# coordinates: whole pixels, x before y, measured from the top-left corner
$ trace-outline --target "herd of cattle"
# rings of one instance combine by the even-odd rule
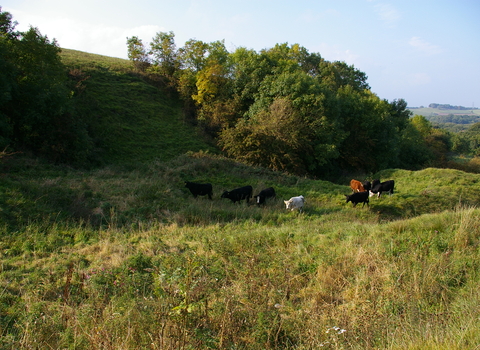
[[[354,207],[359,203],[361,203],[369,205],[369,197],[377,195],[378,199],[384,192],[392,195],[394,191],[394,180],[390,180],[383,182],[377,179],[370,182],[368,181],[362,182],[352,179],[350,185],[353,193],[346,196],[346,204],[351,201]],[[228,198],[234,203],[245,200],[248,205],[253,193],[253,186],[245,186],[228,191],[224,191],[220,198]],[[194,197],[206,195],[211,201],[213,194],[213,186],[209,183],[204,184],[186,181],[184,186],[188,188]],[[276,198],[276,193],[273,187],[269,187],[260,191],[257,195],[253,196],[257,205],[264,205],[268,200]],[[284,200],[287,210],[297,210],[302,211],[305,203],[305,198],[301,195]]]
[[[394,191],[394,180],[389,180],[381,183],[379,179],[374,180],[370,183],[369,181],[361,182],[357,180],[351,179],[350,186],[354,194],[346,195],[346,202],[352,202],[354,207],[359,203],[363,203],[362,208],[365,204],[369,205],[369,197],[376,195],[379,199],[383,192],[389,193],[389,195],[392,195]]]

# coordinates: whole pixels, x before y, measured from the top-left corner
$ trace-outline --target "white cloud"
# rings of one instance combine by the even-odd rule
[[[440,46],[434,45],[426,41],[419,37],[412,37],[409,41],[409,45],[413,47],[419,51],[428,55],[433,55],[438,54],[442,52],[442,50]]]
[[[28,14],[22,11],[13,10],[11,12],[15,20],[19,23],[16,30],[26,31],[30,25],[38,28],[42,35],[46,35],[51,40],[55,39],[61,48],[72,49],[109,56],[123,58],[127,58],[127,46],[126,41],[128,37],[136,36],[143,40],[143,44],[147,45],[158,31],[166,31],[162,27],[154,25],[146,25],[128,28],[124,28],[117,26],[111,26],[99,23],[92,23],[84,21],[67,18],[61,15],[55,16],[47,16],[40,14]]]
[[[128,37],[136,36],[143,40],[143,44],[147,45],[158,31],[162,31],[162,28],[158,26],[143,26],[132,28],[124,28],[113,26],[109,26],[102,24],[93,24],[71,20],[63,20],[52,24],[52,34],[55,28],[62,28],[62,30],[54,33],[60,47],[73,49],[95,53],[114,57],[127,58],[127,46],[126,41]]]
[[[393,6],[389,4],[381,3],[374,6],[375,10],[379,15],[381,19],[386,25],[390,27],[394,27],[398,22],[401,18],[401,16],[398,10]]]

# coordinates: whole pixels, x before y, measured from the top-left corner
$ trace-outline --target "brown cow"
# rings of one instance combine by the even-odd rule
[[[353,179],[352,179],[350,183],[350,187],[351,187],[353,192],[364,192],[365,190],[362,183],[360,181]]]

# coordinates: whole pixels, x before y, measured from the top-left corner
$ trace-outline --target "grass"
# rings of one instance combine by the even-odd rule
[[[396,179],[396,192],[393,197],[371,198],[370,208],[353,208],[345,203],[344,194],[351,192],[348,186],[296,177],[244,165],[211,155],[193,154],[127,171],[112,167],[89,171],[80,171],[38,163],[28,171],[25,160],[10,161],[1,196],[2,219],[0,284],[1,344],[2,348],[203,349],[211,348],[254,349],[320,349],[468,349],[479,345],[479,311],[478,272],[480,227],[478,221],[479,176],[454,170],[430,169],[419,171],[390,170],[374,175],[382,179]],[[222,190],[249,183],[257,190],[273,184],[279,199],[263,208],[233,204],[220,198]],[[193,198],[182,184],[187,180],[209,180],[214,186],[214,199]],[[304,213],[286,212],[282,199],[302,193],[308,201]]]
[[[180,104],[174,93],[164,88],[161,82],[153,82],[146,76],[132,70],[130,61],[71,50],[62,50],[62,60],[70,70],[70,74],[77,82],[77,93],[74,99],[78,116],[83,118],[90,126],[90,131],[97,143],[95,153],[100,164],[116,164],[124,166],[132,166],[156,160],[169,160],[188,151],[196,152],[201,150],[215,152],[214,148],[207,143],[196,129],[184,120]]]
[[[218,156],[190,125],[183,122],[179,107],[158,84],[131,72],[128,61],[64,49],[63,58],[80,84],[76,107],[103,142],[96,145],[100,167],[84,170],[50,164],[18,154],[2,157],[0,175],[0,349],[412,349],[476,349],[480,344],[479,244],[480,240],[480,175],[454,170],[429,168],[419,171],[392,169],[373,174],[371,178],[395,179],[395,195],[371,199],[369,208],[345,203],[345,194],[350,194],[349,179],[335,183],[299,177],[241,164]],[[278,198],[264,207],[242,203],[235,205],[219,196],[224,190],[252,184],[255,193],[273,185]],[[202,197],[194,199],[184,186],[185,181],[212,182],[215,194],[212,201]],[[307,199],[304,213],[285,211],[283,200],[302,194]]]

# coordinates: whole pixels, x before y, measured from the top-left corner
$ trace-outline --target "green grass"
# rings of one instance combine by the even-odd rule
[[[396,192],[392,197],[371,198],[370,208],[352,207],[343,196],[351,192],[347,183],[341,185],[282,174],[259,168],[252,168],[220,157],[192,153],[164,162],[157,161],[131,170],[109,167],[88,171],[82,171],[19,159],[5,163],[10,171],[4,175],[0,194],[2,219],[0,280],[1,348],[199,349],[216,348],[256,349],[276,348],[293,349],[329,348],[334,349],[468,349],[480,344],[478,331],[480,316],[478,284],[480,230],[479,219],[480,176],[459,171],[429,168],[421,171],[387,170],[373,176],[383,179],[396,179]],[[278,199],[264,208],[234,204],[220,198],[222,190],[250,183],[256,190],[273,185],[277,191]],[[214,185],[214,199],[193,198],[184,186],[184,180],[209,181]],[[282,200],[301,193],[308,199],[304,213],[286,212]]]
[[[72,73],[80,82],[81,87],[75,99],[77,113],[91,125],[91,131],[98,143],[96,149],[97,157],[104,164],[138,164],[156,160],[168,160],[188,151],[206,151],[215,152],[215,148],[205,142],[197,130],[184,120],[180,103],[173,92],[169,92],[162,88],[160,83],[149,83],[146,76],[133,72],[130,61],[71,50],[62,50],[62,60]]]
[[[284,174],[235,162],[217,155],[182,118],[178,103],[158,86],[131,72],[128,61],[66,50],[63,57],[79,79],[87,77],[80,89],[76,107],[105,141],[97,146],[99,157],[106,165],[88,171],[53,165],[21,155],[3,158],[0,164],[0,349],[412,349],[476,349],[480,344],[480,264],[480,175],[454,170],[429,168],[416,172],[390,168],[371,177],[396,180],[395,195],[371,198],[369,208],[345,203],[350,178],[334,183]],[[256,193],[269,185],[275,187],[277,199],[264,207],[234,203],[220,197],[223,191],[250,184]],[[215,198],[194,198],[183,185],[185,181],[212,182]],[[302,194],[307,202],[303,213],[286,211],[282,200]]]

